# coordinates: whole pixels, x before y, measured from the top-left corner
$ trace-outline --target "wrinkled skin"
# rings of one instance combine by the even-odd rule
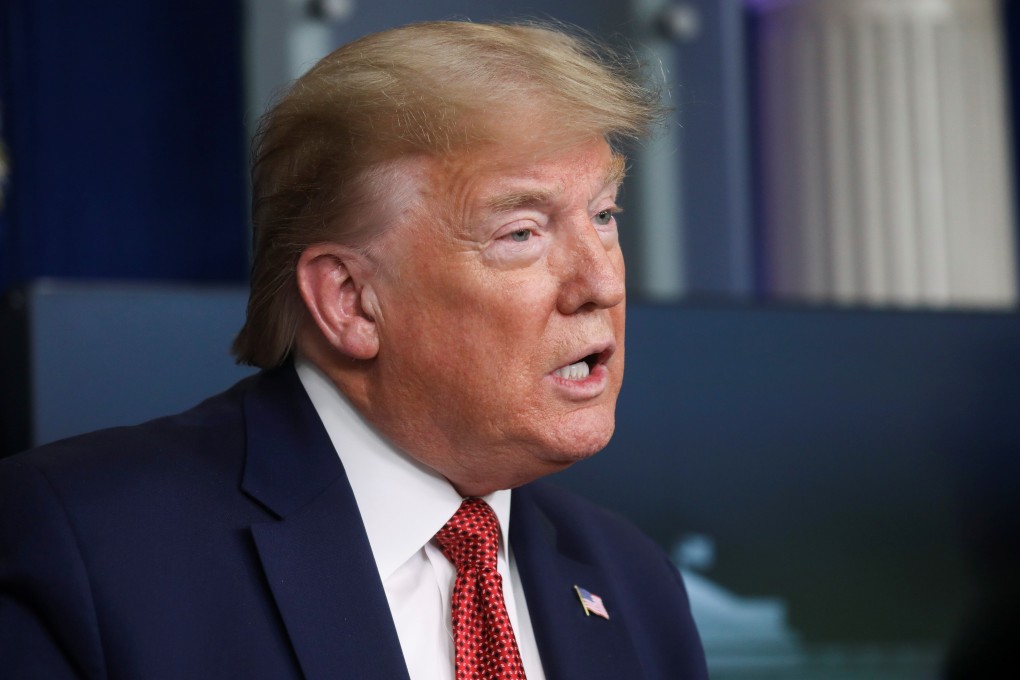
[[[615,406],[623,375],[625,303],[624,266],[614,214],[623,161],[600,139],[551,153],[502,146],[496,152],[443,159],[417,159],[411,176],[419,189],[416,203],[373,246],[376,262],[365,284],[372,294],[366,303],[378,340],[378,352],[359,374],[359,384],[341,387],[379,431],[418,460],[446,476],[463,495],[482,495],[498,488],[510,488],[565,467],[604,448],[615,427]],[[562,375],[555,371],[586,359],[591,371]]]

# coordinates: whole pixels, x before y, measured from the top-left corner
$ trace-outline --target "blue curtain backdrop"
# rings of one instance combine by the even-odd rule
[[[12,162],[5,210],[0,218],[0,291],[38,277],[210,281],[240,281],[247,275],[246,136],[243,115],[242,12],[240,1],[170,0],[82,3],[53,0],[8,0],[0,5],[3,132]]]

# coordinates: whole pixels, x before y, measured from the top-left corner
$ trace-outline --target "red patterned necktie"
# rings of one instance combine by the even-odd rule
[[[468,498],[435,537],[441,551],[456,567],[457,573],[452,599],[452,618],[456,657],[456,680],[525,680],[525,674],[504,601],[501,577],[496,568],[496,558],[500,531],[497,517],[490,507],[480,498]]]

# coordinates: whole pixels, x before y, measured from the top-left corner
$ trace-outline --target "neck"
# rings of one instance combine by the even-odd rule
[[[534,465],[522,466],[520,461],[536,459],[509,446],[506,451],[460,452],[457,442],[452,440],[435,424],[426,411],[416,412],[414,400],[392,399],[392,386],[381,379],[376,360],[356,360],[313,344],[301,346],[301,356],[322,372],[344,397],[378,433],[415,460],[446,478],[462,497],[481,497],[502,489],[511,489],[567,467],[566,463],[546,469],[533,469]]]

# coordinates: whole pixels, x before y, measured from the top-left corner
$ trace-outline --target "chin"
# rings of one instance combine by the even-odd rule
[[[554,443],[550,447],[552,454],[550,458],[566,466],[590,457],[604,449],[609,442],[615,429],[615,421],[609,418],[608,422],[591,423],[589,427],[574,428],[561,432]]]

